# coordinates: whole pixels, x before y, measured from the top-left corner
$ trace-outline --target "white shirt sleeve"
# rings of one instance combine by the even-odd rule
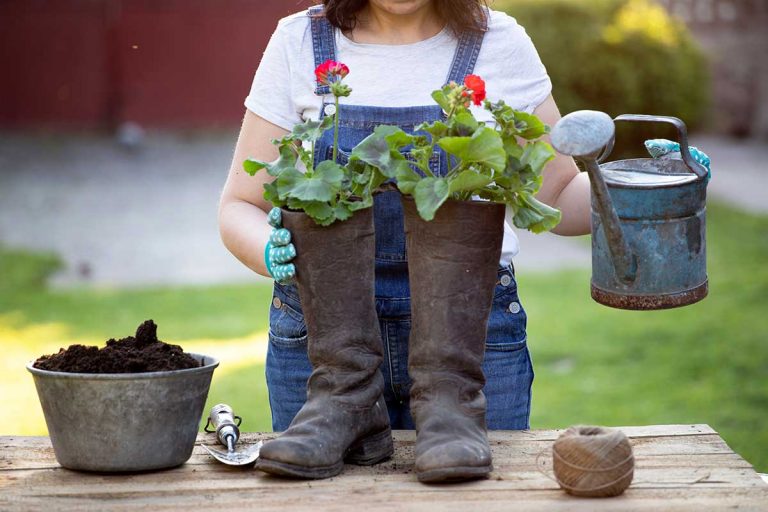
[[[297,110],[292,89],[291,64],[288,53],[289,48],[288,39],[288,32],[285,20],[281,20],[271,37],[254,77],[250,91],[244,103],[248,110],[274,124],[289,131],[293,129],[294,125],[302,121],[301,115]]]
[[[531,113],[551,95],[552,83],[533,43],[523,27],[513,18],[502,12],[491,10],[491,21],[478,60],[477,73],[487,81],[487,97],[492,101],[502,99],[509,105],[516,109]]]
[[[519,35],[519,42],[513,55],[518,64],[516,67],[520,72],[513,87],[520,91],[526,91],[520,96],[526,99],[525,105],[520,109],[526,112],[531,113],[548,98],[552,90],[551,80],[544,66],[532,41],[522,26],[516,25]]]

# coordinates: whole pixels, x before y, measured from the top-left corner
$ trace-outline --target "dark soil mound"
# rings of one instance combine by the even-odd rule
[[[94,346],[72,345],[66,349],[62,349],[56,354],[41,357],[34,363],[34,367],[45,370],[75,373],[135,373],[176,370],[200,367],[200,363],[189,355],[184,353],[181,347],[165,343],[157,339],[157,325],[151,320],[147,320],[138,327],[135,337],[129,337],[119,340],[110,339],[102,349]]]

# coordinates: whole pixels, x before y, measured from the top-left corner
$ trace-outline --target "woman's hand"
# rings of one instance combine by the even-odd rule
[[[278,155],[277,148],[271,143],[272,139],[281,138],[288,132],[258,116],[250,111],[246,111],[227,180],[221,196],[218,215],[220,232],[222,240],[231,253],[252,270],[266,277],[272,277],[267,267],[265,253],[272,229],[268,222],[267,214],[273,206],[263,199],[263,184],[273,178],[266,173],[259,173],[255,176],[248,175],[243,168],[244,160],[251,157],[266,161],[274,160]]]
[[[591,193],[588,173],[581,173],[572,157],[559,154],[546,166],[543,172],[543,184],[536,198],[552,207],[560,209],[562,213],[562,221],[552,232],[560,235],[571,236],[587,234],[591,232],[590,218],[591,214]],[[560,120],[561,115],[551,94],[533,113],[548,125],[553,126]],[[550,143],[548,135],[542,138]]]

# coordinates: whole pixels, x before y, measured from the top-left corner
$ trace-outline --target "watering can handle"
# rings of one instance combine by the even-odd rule
[[[626,114],[615,117],[614,121],[656,122],[672,124],[677,128],[681,155],[685,164],[694,174],[703,179],[707,177],[708,173],[705,167],[694,160],[689,150],[687,129],[685,123],[678,118],[670,116],[662,116],[631,114]],[[613,149],[616,137],[612,137],[598,159],[598,163],[602,163],[610,155]]]

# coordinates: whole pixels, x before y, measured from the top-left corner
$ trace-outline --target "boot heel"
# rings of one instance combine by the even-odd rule
[[[388,427],[385,431],[368,437],[358,441],[350,447],[345,457],[345,462],[358,465],[373,465],[389,458],[394,454],[394,448],[391,431]]]

